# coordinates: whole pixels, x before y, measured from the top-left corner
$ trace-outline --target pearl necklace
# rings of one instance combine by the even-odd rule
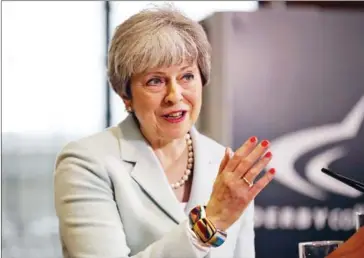
[[[191,137],[189,133],[185,136],[187,144],[188,150],[188,156],[187,167],[184,174],[180,180],[175,183],[169,185],[174,189],[177,189],[184,185],[188,180],[190,175],[191,175],[192,171],[194,158],[193,155],[193,149]]]

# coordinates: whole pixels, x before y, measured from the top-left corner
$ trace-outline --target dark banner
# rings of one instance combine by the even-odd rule
[[[273,158],[270,166],[276,168],[277,172],[275,179],[259,196],[256,201],[256,249],[258,258],[269,257],[291,258],[298,257],[298,243],[303,241],[324,240],[347,240],[355,231],[353,212],[364,208],[364,196],[359,192],[331,178],[320,171],[322,167],[327,167],[348,177],[364,182],[364,16],[359,13],[329,12],[308,12],[304,13],[288,11],[282,14],[254,14],[234,16],[234,50],[230,56],[234,84],[233,105],[233,147],[237,148],[250,136],[255,135],[261,139],[271,139]]]

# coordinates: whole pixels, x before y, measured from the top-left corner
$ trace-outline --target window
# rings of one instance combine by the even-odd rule
[[[7,1],[2,4],[3,68],[2,100],[3,130],[2,181],[3,227],[2,252],[5,257],[21,258],[25,257],[34,258],[62,257],[60,248],[57,219],[55,215],[53,199],[53,174],[55,158],[66,142],[68,137],[79,138],[104,129],[106,75],[105,58],[105,33],[103,2],[49,2]]]
[[[3,132],[23,133],[62,134],[87,134],[101,130],[104,126],[104,101],[106,73],[105,62],[105,46],[102,2],[29,2],[25,1],[17,2],[7,2],[3,3],[3,99]]]

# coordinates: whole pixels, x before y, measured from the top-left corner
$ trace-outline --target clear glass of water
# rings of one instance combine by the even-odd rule
[[[299,258],[324,258],[339,247],[339,245],[343,243],[343,241],[335,240],[332,240],[328,241],[321,241],[307,242],[303,242],[299,243]]]
[[[364,212],[360,211],[361,212],[355,212],[355,225],[357,232],[359,229],[360,228],[364,226]]]

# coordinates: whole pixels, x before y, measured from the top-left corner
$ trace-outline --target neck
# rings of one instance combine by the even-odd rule
[[[164,168],[166,169],[172,165],[175,161],[180,159],[184,154],[187,158],[187,145],[185,136],[182,137],[177,139],[169,140],[161,138],[149,137],[148,137],[143,133],[144,136],[149,143]]]
[[[187,158],[187,146],[185,138],[184,137],[181,139],[177,139],[172,141],[167,144],[165,144],[161,147],[157,148],[152,147],[156,155],[165,169],[167,169],[174,164],[178,160],[184,157],[185,155]]]

